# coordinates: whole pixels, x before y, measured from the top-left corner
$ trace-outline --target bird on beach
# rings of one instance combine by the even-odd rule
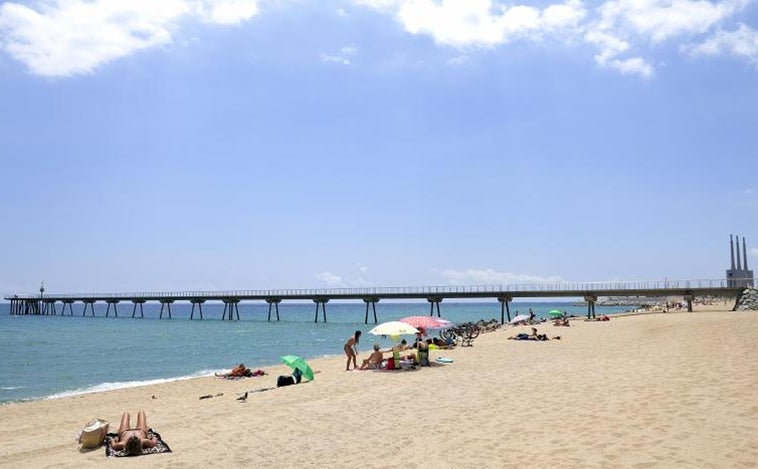
[[[243,395],[237,398],[236,400],[243,402],[245,402],[248,396],[248,392],[246,391]]]

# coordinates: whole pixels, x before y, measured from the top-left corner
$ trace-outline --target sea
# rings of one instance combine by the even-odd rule
[[[57,316],[11,316],[9,303],[0,303],[0,405],[14,402],[54,398],[208,376],[242,363],[252,369],[279,364],[281,356],[291,354],[310,359],[343,354],[343,344],[357,330],[363,331],[358,352],[371,350],[373,343],[380,343],[383,348],[391,346],[391,339],[367,334],[374,325],[373,310],[369,311],[368,324],[364,323],[366,312],[365,303],[329,302],[326,306],[326,323],[320,310],[317,323],[315,303],[284,302],[279,305],[279,322],[272,311],[272,320],[268,322],[268,305],[264,303],[239,303],[239,320],[222,320],[224,304],[203,304],[203,319],[199,321],[197,308],[191,321],[191,304],[173,303],[170,320],[165,310],[160,320],[160,304],[144,304],[144,318],[132,316],[132,304],[122,304],[116,318],[112,309],[106,318],[106,304],[95,303],[95,317],[88,311],[83,317],[83,303],[74,304],[73,315],[61,315],[61,304]],[[441,316],[455,323],[483,320],[501,319],[500,303],[493,302],[443,302],[440,306]],[[533,310],[539,318],[546,318],[550,310],[557,309],[570,315],[585,316],[586,306],[570,302],[514,302],[510,304],[511,317]],[[430,306],[427,302],[407,303],[383,301],[376,305],[378,323],[415,315],[430,315]],[[597,306],[596,315],[620,313],[619,307]]]

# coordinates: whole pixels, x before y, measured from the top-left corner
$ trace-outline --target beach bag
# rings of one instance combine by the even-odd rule
[[[95,419],[86,424],[81,431],[78,440],[82,448],[96,448],[102,445],[103,443],[109,427],[109,422],[102,419]]]
[[[295,383],[295,379],[291,376],[285,375],[280,375],[278,378],[277,383],[277,387],[287,386],[296,384]]]

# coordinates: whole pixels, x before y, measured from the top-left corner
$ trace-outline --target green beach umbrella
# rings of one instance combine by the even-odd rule
[[[282,362],[294,370],[295,369],[299,369],[303,376],[304,377],[312,381],[314,379],[314,375],[313,371],[307,362],[301,358],[297,356],[293,355],[287,355],[281,357]]]
[[[547,313],[551,316],[563,316],[563,312],[562,312],[558,310],[554,309],[548,312],[550,313]]]

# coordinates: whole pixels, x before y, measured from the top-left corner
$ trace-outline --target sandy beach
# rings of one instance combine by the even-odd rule
[[[472,347],[433,351],[432,358],[442,356],[454,359],[454,363],[407,371],[386,372],[370,371],[344,372],[344,356],[310,361],[316,373],[315,382],[251,393],[245,403],[235,400],[242,392],[274,387],[277,375],[290,373],[284,365],[266,369],[268,376],[231,381],[211,377],[56,399],[0,406],[0,468],[60,468],[145,467],[168,468],[207,467],[335,467],[410,468],[433,467],[688,468],[745,468],[758,467],[758,312],[730,312],[724,307],[697,306],[696,311],[618,316],[607,322],[573,321],[571,327],[539,326],[539,331],[562,339],[540,342],[507,340],[508,336],[529,328],[510,327],[478,336]],[[107,419],[114,431],[124,410],[134,414],[142,408],[147,413],[149,425],[161,434],[174,452],[130,458],[105,458],[104,449],[80,450],[74,438],[83,424],[94,418]],[[361,342],[362,357],[369,355],[371,336]]]

